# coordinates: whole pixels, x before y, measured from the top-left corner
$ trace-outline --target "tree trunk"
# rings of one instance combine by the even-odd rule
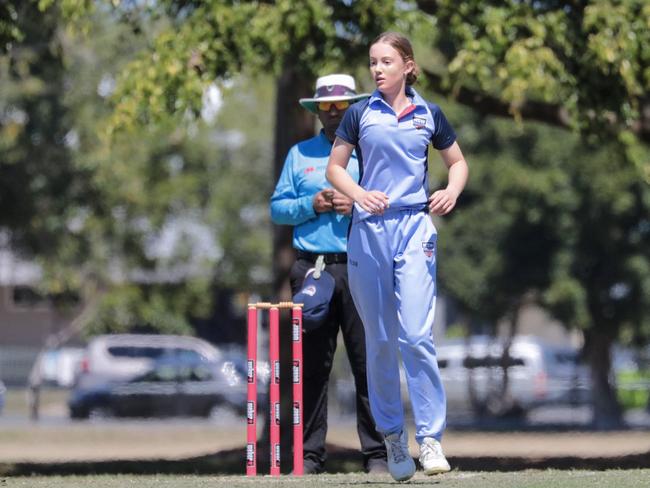
[[[285,64],[282,74],[277,81],[274,162],[274,185],[278,179],[282,170],[287,153],[294,144],[313,136],[315,116],[300,106],[298,102],[299,98],[313,96],[314,80],[312,76],[303,72],[289,60]],[[281,464],[283,474],[291,471],[293,466],[292,459],[293,428],[292,415],[292,388],[291,321],[286,311],[282,311],[280,323],[280,337],[281,417]],[[289,278],[290,270],[295,258],[292,242],[292,226],[273,225],[273,279],[272,300],[291,301]],[[262,442],[266,445],[264,451],[268,448],[268,429],[265,428]]]
[[[510,388],[509,368],[512,364],[510,349],[518,330],[521,304],[516,302],[508,316],[506,336],[503,341],[503,348],[500,356],[497,360],[499,364],[493,364],[489,353],[484,357],[472,358],[479,362],[483,361],[481,368],[488,372],[485,385],[478,385],[475,377],[479,364],[467,368],[468,386],[469,397],[475,413],[480,417],[501,417],[521,413],[514,401]],[[467,349],[465,356],[466,360],[471,358]],[[465,346],[469,349],[469,335]],[[480,391],[484,392],[481,397]]]
[[[510,355],[511,347],[518,330],[521,307],[521,303],[517,302],[512,309],[508,323],[507,335],[504,342],[502,353],[500,360],[502,372],[502,382],[498,391],[497,389],[497,396],[492,407],[492,411],[494,415],[499,416],[513,415],[519,412],[518,405],[515,404],[511,390],[509,368],[514,364]]]
[[[298,100],[303,97],[310,97],[313,93],[314,80],[309,76],[301,72],[289,60],[285,65],[283,72],[277,81],[275,138],[274,153],[274,182],[277,182],[283,167],[286,156],[289,150],[295,143],[313,136],[315,119],[313,115],[299,105]],[[290,269],[294,260],[294,252],[292,246],[292,226],[273,225],[273,288],[272,293],[278,300],[290,300],[291,296],[288,277]]]
[[[594,411],[593,423],[595,428],[602,430],[618,428],[623,426],[622,412],[609,377],[611,368],[611,345],[614,338],[612,334],[607,332],[604,327],[596,326],[586,332],[585,352],[591,371],[591,380]]]

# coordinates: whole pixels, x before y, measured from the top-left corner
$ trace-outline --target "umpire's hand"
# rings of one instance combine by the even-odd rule
[[[332,201],[334,194],[335,190],[331,189],[324,189],[315,194],[313,200],[313,207],[316,213],[320,213],[329,212],[333,210],[333,205]]]
[[[338,214],[345,215],[351,215],[352,210],[353,200],[349,198],[343,194],[335,190],[333,190],[334,193],[331,201],[333,206],[334,211]]]

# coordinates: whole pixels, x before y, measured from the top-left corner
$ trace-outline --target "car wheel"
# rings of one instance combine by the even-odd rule
[[[510,395],[499,393],[500,394],[491,393],[486,400],[484,409],[487,414],[492,417],[517,419],[525,417],[525,411]]]
[[[101,406],[97,406],[89,409],[88,416],[89,420],[102,420],[114,417],[114,413],[109,407]]]
[[[85,412],[74,409],[70,409],[69,414],[70,419],[77,420],[84,419],[88,418]]]
[[[245,414],[245,412],[241,413],[235,409],[230,405],[219,403],[211,407],[207,413],[206,417],[210,422],[222,424],[235,423],[240,422],[240,416]]]
[[[216,404],[211,406],[207,412],[206,417],[210,420],[215,422],[223,419],[227,412],[227,408],[226,408],[221,404]]]

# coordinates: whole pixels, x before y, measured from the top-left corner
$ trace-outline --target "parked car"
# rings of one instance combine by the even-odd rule
[[[191,361],[202,361],[215,362],[220,360],[222,355],[221,351],[207,341],[191,336],[151,334],[108,334],[94,337],[89,341],[80,364],[80,374],[92,376],[92,381],[107,379],[131,378],[135,375],[143,373],[150,369],[155,361],[161,358],[173,356]],[[91,378],[82,378],[87,383]]]
[[[231,359],[220,361],[207,361],[201,358],[177,356],[163,356],[155,361],[147,371],[130,379],[118,378],[107,379],[103,382],[87,385],[80,385],[73,389],[68,404],[71,418],[79,419],[90,418],[125,417],[214,416],[224,407],[243,415],[246,410],[246,392],[247,388],[245,355],[231,355]],[[268,377],[260,377],[260,381],[266,381]]]
[[[439,367],[446,392],[449,411],[472,411],[476,413],[492,415],[521,414],[543,405],[582,405],[591,403],[588,367],[580,362],[578,351],[572,347],[549,344],[538,338],[530,336],[516,336],[509,349],[507,358],[503,357],[504,345],[502,341],[484,336],[476,336],[469,340],[461,339],[442,342],[436,346]]]

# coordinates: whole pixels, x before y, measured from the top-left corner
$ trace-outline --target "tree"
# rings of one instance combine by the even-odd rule
[[[647,342],[649,335],[646,297],[649,237],[643,229],[649,213],[649,188],[639,178],[635,167],[617,159],[615,143],[604,147],[586,145],[580,137],[556,128],[528,123],[518,128],[511,123],[464,113],[458,116],[452,108],[450,116],[462,121],[458,128],[472,168],[472,177],[457,211],[445,219],[440,242],[440,285],[474,317],[493,323],[502,318],[515,318],[523,299],[536,301],[551,311],[568,326],[583,330],[586,338],[585,353],[594,373],[594,401],[605,403],[597,409],[596,425],[614,425],[621,416],[613,398],[603,401],[610,389],[608,373],[609,353],[601,337],[614,340],[623,329],[637,343]],[[607,318],[602,317],[603,310],[608,312]]]
[[[53,296],[77,296],[98,306],[94,314],[85,314],[94,332],[149,327],[162,331],[191,333],[189,319],[209,312],[211,286],[224,286],[261,291],[269,279],[259,272],[268,266],[270,246],[266,244],[267,222],[260,218],[270,184],[256,165],[265,165],[271,142],[265,135],[271,119],[256,112],[271,113],[262,100],[271,98],[268,82],[250,86],[251,97],[237,99],[236,91],[225,89],[238,104],[234,111],[244,118],[236,125],[221,116],[209,123],[197,118],[189,125],[172,116],[156,125],[121,132],[111,139],[105,137],[106,118],[112,113],[107,100],[114,91],[116,75],[145,45],[157,23],[140,30],[110,14],[84,18],[93,33],[82,44],[63,25],[60,9],[52,7],[42,12],[36,2],[18,2],[12,8],[18,13],[13,25],[19,34],[0,58],[0,146],[2,150],[0,185],[0,229],[10,237],[11,248],[44,265],[42,291]],[[258,133],[253,142],[241,146],[242,132]],[[107,291],[99,302],[86,294]],[[152,243],[167,238],[165,249]]]
[[[564,154],[576,143],[569,133],[526,125],[519,129],[511,122],[477,115],[468,110],[460,111],[452,106],[444,110],[452,120],[460,122],[456,125],[464,152],[471,163],[471,177],[458,208],[451,215],[440,220],[440,286],[472,319],[496,326],[497,322],[505,320],[509,326],[503,349],[502,370],[496,371],[491,392],[483,388],[474,391],[473,370],[468,370],[470,393],[477,411],[498,415],[512,413],[514,407],[508,394],[509,366],[513,364],[508,359],[510,342],[518,330],[520,311],[530,301],[541,302],[543,293],[553,281],[551,271],[554,257],[572,223],[566,214],[575,207],[576,195],[570,184],[570,178],[563,168],[569,158]],[[439,163],[431,167],[438,169]]]
[[[42,13],[33,2],[16,2],[5,6],[11,12],[13,40],[5,45],[6,53],[0,55],[0,148],[3,156],[0,162],[0,229],[10,237],[12,246],[20,252],[45,258],[53,257],[64,239],[68,221],[82,202],[92,200],[96,194],[89,183],[90,173],[83,168],[76,167],[72,160],[70,145],[73,123],[62,96],[65,91],[65,61],[57,30],[61,19],[57,12]],[[63,294],[67,287],[63,285],[50,291]]]
[[[650,31],[647,27],[650,5],[642,1],[464,2],[417,0],[418,7],[436,17],[438,30],[434,45],[444,56],[446,68],[427,71],[428,81],[435,90],[448,94],[486,115],[510,115],[519,120],[536,120],[571,129],[582,136],[580,149],[593,156],[596,146],[608,146],[609,164],[590,162],[586,168],[570,162],[566,166],[571,182],[579,188],[574,211],[563,216],[574,230],[561,235],[563,245],[549,254],[547,249],[542,250],[551,266],[552,280],[543,294],[545,304],[568,324],[586,330],[586,353],[592,368],[597,425],[619,424],[620,416],[608,378],[610,345],[624,324],[634,323],[636,331],[647,326],[647,303],[643,298],[648,283],[641,275],[648,265],[643,250],[648,248],[647,208],[650,167],[646,144],[650,139],[648,116],[650,77]],[[602,185],[611,191],[597,191],[593,185]],[[530,288],[521,287],[522,295]]]
[[[642,0],[612,1],[465,2],[460,6],[454,1],[418,0],[417,4],[422,10],[435,16],[439,30],[435,44],[445,56],[448,68],[440,73],[428,72],[431,83],[442,92],[453,94],[460,101],[485,114],[509,115],[578,130],[586,135],[602,138],[617,137],[627,147],[638,147],[634,140],[650,141],[649,101],[647,95],[650,78],[647,68],[650,60],[650,34],[647,27],[650,6]],[[648,162],[632,157],[648,181],[649,173]]]
[[[9,49],[12,42],[19,39],[22,35],[16,22],[18,15],[17,5],[10,3],[3,3],[0,7],[0,53],[4,53]]]
[[[298,98],[312,95],[313,82],[319,70],[356,66],[365,58],[368,41],[396,20],[398,11],[391,2],[353,2],[348,4],[335,1],[315,0],[300,2],[300,8],[292,1],[234,3],[214,0],[207,2],[184,2],[168,1],[160,3],[172,24],[169,30],[159,35],[153,48],[132,64],[120,82],[113,124],[117,127],[129,126],[133,123],[159,120],[170,112],[189,111],[196,113],[202,93],[208,83],[229,78],[240,72],[272,72],[276,77],[276,120],[273,174],[275,180],[279,175],[287,152],[293,144],[313,135],[313,118],[297,105]],[[276,225],[273,229],[273,270],[272,295],[285,300],[289,298],[288,276],[293,257],[290,227]]]
[[[267,241],[268,223],[262,218],[271,182],[256,165],[268,165],[270,115],[264,101],[271,98],[268,81],[250,85],[247,97],[238,97],[236,90],[223,89],[220,93],[228,97],[223,107],[243,118],[234,123],[219,113],[211,123],[201,119],[181,124],[176,116],[155,125],[121,132],[111,139],[105,137],[105,122],[111,111],[107,100],[114,89],[116,75],[146,41],[150,31],[135,31],[129,23],[119,23],[113,15],[86,18],[93,35],[80,44],[64,29],[59,9],[40,10],[35,2],[19,3],[15,27],[20,34],[0,59],[2,81],[0,95],[0,141],[3,156],[0,180],[0,228],[14,250],[42,264],[44,273],[40,288],[62,307],[83,303],[83,313],[74,322],[74,332],[85,334],[146,328],[169,333],[193,333],[190,320],[210,313],[212,287],[230,287],[240,290],[261,291],[267,287],[270,246]],[[60,338],[70,338],[66,331],[43,339],[44,347],[60,346]],[[37,375],[32,375],[35,391],[39,382]]]

